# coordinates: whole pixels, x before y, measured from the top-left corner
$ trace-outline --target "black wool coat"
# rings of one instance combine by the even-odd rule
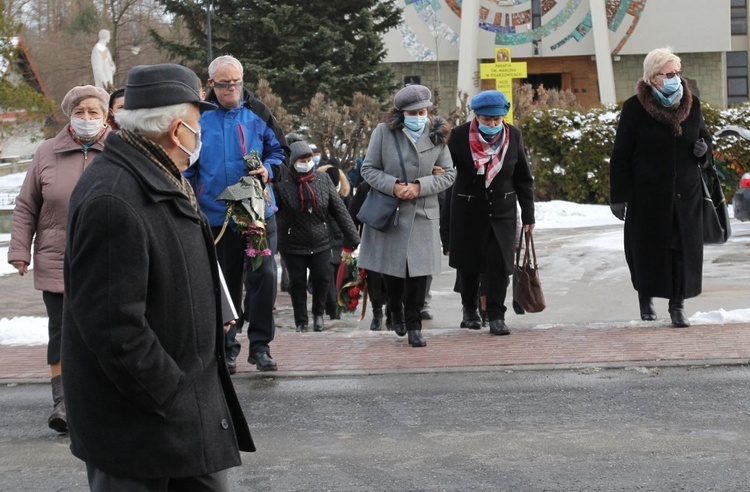
[[[148,478],[195,476],[218,471],[241,464],[239,452],[256,450],[225,364],[217,259],[208,222],[157,166],[116,134],[109,135],[104,150],[83,174],[71,196],[64,270],[65,288],[62,354],[65,366],[63,381],[72,452],[77,457],[115,476]]]
[[[314,178],[309,183],[315,194],[317,204],[316,208],[301,210],[301,199],[297,183],[292,178],[275,184],[275,192],[278,209],[277,216],[278,232],[278,252],[299,255],[311,255],[333,247],[332,221],[336,222],[343,235],[342,244],[346,247],[355,248],[361,240],[345,204],[326,173],[312,171]],[[294,175],[295,171],[289,171]]]
[[[623,105],[610,162],[610,203],[628,203],[624,231],[624,248],[633,286],[642,296],[672,298],[681,293],[674,291],[674,279],[677,272],[673,272],[672,249],[681,249],[683,258],[684,298],[699,296],[702,289],[703,241],[702,234],[702,190],[700,165],[706,161],[706,155],[700,159],[693,154],[694,143],[701,137],[709,144],[708,156],[711,151],[711,139],[700,110],[700,102],[683,83],[683,97],[677,110],[669,110],[661,106],[645,82],[639,81],[636,94],[627,100]]]
[[[476,175],[469,140],[470,121],[453,129],[448,145],[456,171],[456,179],[451,191],[450,206],[443,209],[450,211],[449,227],[450,247],[449,263],[451,267],[469,272],[486,272],[486,252],[490,237],[494,236],[501,249],[505,275],[511,275],[513,267],[517,220],[517,204],[520,204],[522,224],[535,224],[533,179],[524,148],[520,129],[509,124],[510,136],[509,145],[502,168],[492,181],[490,187],[486,188],[484,175]]]

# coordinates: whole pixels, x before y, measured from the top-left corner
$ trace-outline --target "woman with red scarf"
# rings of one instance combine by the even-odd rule
[[[507,335],[511,333],[505,322],[505,299],[514,260],[517,214],[517,204],[520,204],[522,224],[525,230],[533,230],[535,221],[533,181],[520,130],[503,120],[511,106],[503,93],[495,90],[488,90],[476,95],[470,102],[476,117],[470,121],[453,129],[449,143],[449,149],[457,172],[450,203],[450,226],[449,265],[456,268],[460,283],[463,312],[461,327],[480,330],[482,322],[478,308],[480,278],[482,274],[482,288],[487,297],[486,308],[490,331],[494,335]]]
[[[278,210],[278,248],[289,274],[289,291],[292,302],[297,333],[308,331],[307,297],[307,272],[309,268],[313,288],[312,297],[313,331],[324,331],[323,317],[330,278],[329,269],[332,241],[332,219],[339,226],[344,236],[343,246],[354,249],[359,243],[359,235],[343,201],[327,174],[314,171],[313,151],[305,141],[296,141],[290,145],[291,152],[289,173],[291,178],[277,183],[275,188]]]
[[[41,290],[49,320],[49,340],[46,359],[51,368],[54,408],[48,419],[49,428],[61,433],[68,432],[61,377],[61,344],[63,301],[63,256],[66,240],[68,205],[72,191],[85,169],[103,149],[104,140],[110,130],[105,121],[108,110],[109,95],[104,89],[87,85],[75,87],[68,92],[61,103],[62,112],[71,119],[56,136],[42,143],[34,156],[17,199],[13,214],[8,261],[23,276],[30,270],[32,245],[34,252],[34,288]]]

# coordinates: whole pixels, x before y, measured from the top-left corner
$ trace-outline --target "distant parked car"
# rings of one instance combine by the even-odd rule
[[[740,179],[739,186],[733,197],[733,201],[734,217],[741,221],[746,221],[750,220],[750,173],[744,173]],[[750,130],[741,126],[733,125],[729,125],[716,132],[715,138],[719,138],[731,135],[740,137],[750,142]]]

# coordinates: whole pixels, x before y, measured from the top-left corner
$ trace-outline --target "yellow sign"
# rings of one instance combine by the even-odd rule
[[[527,62],[511,62],[511,50],[507,47],[497,47],[495,50],[495,63],[484,63],[480,64],[480,79],[495,79],[496,83],[496,89],[504,94],[511,104],[511,108],[505,119],[508,123],[513,124],[512,83],[512,79],[517,78],[527,78]]]

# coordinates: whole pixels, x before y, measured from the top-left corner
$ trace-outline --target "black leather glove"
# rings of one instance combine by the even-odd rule
[[[696,157],[701,157],[705,155],[708,149],[708,145],[707,144],[702,137],[701,139],[697,140],[694,145],[693,152]]]
[[[627,203],[611,203],[610,208],[613,215],[619,219],[624,221],[626,213]]]

